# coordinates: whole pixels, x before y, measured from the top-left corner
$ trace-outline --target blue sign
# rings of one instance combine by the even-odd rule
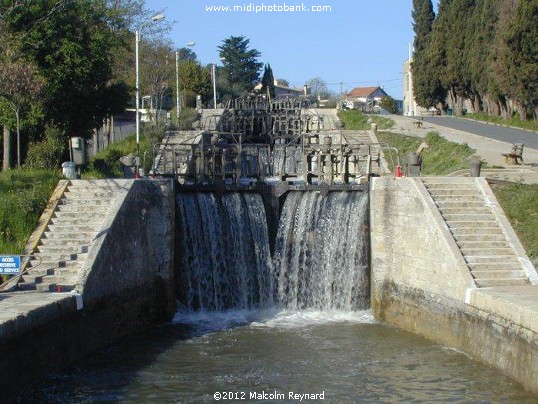
[[[20,256],[4,256],[0,255],[0,274],[17,274],[20,272],[21,262]]]

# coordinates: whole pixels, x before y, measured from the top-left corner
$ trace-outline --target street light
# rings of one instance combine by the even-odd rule
[[[176,113],[177,123],[179,127],[180,100],[179,85],[179,53],[180,49],[177,49],[175,53],[176,55]],[[192,41],[187,43],[186,42],[186,46],[191,47],[195,45],[195,42]]]
[[[212,66],[212,73],[213,91],[214,109],[218,108],[217,107],[216,88],[216,64],[213,63]],[[221,61],[225,61],[226,59],[225,57],[221,57],[220,59]]]
[[[150,21],[143,23],[135,33],[135,59],[136,81],[136,138],[137,154],[135,168],[135,178],[140,178],[140,135],[139,102],[140,96],[139,73],[139,44],[141,36],[141,32],[144,27],[149,24],[153,22],[157,22],[162,20],[166,17],[160,13],[153,16]]]

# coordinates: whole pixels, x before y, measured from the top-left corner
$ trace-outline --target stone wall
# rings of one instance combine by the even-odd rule
[[[477,289],[453,238],[420,179],[408,178],[375,178],[372,182],[370,208],[372,261],[371,265],[372,301],[372,311],[376,319],[412,332],[466,353],[475,359],[496,367],[531,390],[538,392],[538,326],[532,306],[518,303],[511,293],[521,294],[524,289],[531,296],[536,296],[534,286],[498,290],[501,297],[493,305],[495,288]]]
[[[119,197],[107,217],[107,223],[93,244],[80,272],[78,293],[44,294],[42,299],[37,292],[25,316],[20,316],[11,324],[2,324],[0,339],[0,386],[2,400],[7,401],[27,384],[36,384],[44,374],[63,368],[87,355],[145,327],[170,320],[175,310],[174,283],[173,279],[174,267],[175,198],[172,181],[153,181],[135,180],[124,184],[128,191]]]

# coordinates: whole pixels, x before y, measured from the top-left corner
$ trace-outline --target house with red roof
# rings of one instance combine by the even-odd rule
[[[346,100],[354,103],[367,105],[372,106],[377,106],[384,97],[388,97],[388,94],[384,91],[382,87],[376,86],[378,87],[357,87],[352,90],[346,94]]]

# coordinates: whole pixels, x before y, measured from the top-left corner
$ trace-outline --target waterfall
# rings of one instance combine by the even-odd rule
[[[332,192],[325,196],[315,192],[290,192],[283,206],[274,251],[274,258],[270,254],[268,232],[262,196],[252,193],[227,193],[220,195],[209,193],[178,193],[177,198],[179,217],[179,252],[180,268],[176,275],[178,299],[190,311],[220,311],[230,309],[265,308],[278,305],[291,309],[340,309],[355,310],[369,308],[368,243],[366,239],[367,196],[361,192]]]
[[[218,196],[208,193],[180,193],[177,198],[180,219],[179,246],[180,270],[176,277],[180,301],[190,310],[219,311],[232,308],[243,309],[270,306],[273,302],[275,285],[272,275],[265,211],[261,197],[257,194],[243,193],[229,193]]]
[[[360,192],[331,192],[326,197],[314,192],[291,192],[286,199],[282,212],[276,241],[274,262],[275,272],[278,276],[278,299],[282,304],[291,309],[313,308],[322,310],[333,309],[364,309],[369,307],[368,240],[367,239],[367,195]]]

